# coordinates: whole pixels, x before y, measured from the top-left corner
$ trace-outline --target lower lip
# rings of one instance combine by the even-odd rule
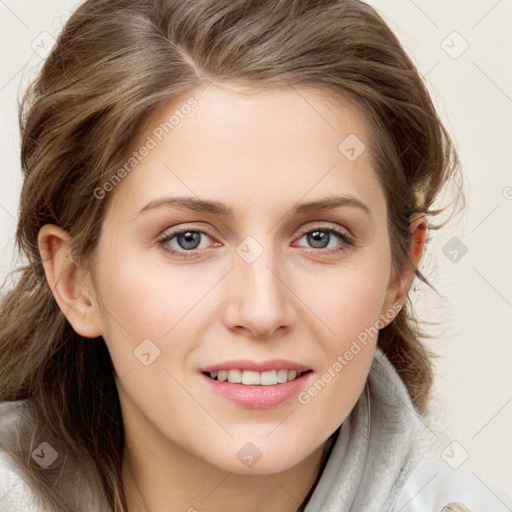
[[[236,384],[225,381],[220,381],[212,379],[205,374],[201,374],[202,377],[214,392],[229,399],[237,404],[249,409],[266,409],[276,407],[299,393],[305,387],[305,383],[313,372],[308,372],[293,380],[285,383],[273,385],[252,385]]]

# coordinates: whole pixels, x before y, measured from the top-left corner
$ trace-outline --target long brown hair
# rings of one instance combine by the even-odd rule
[[[261,87],[305,84],[354,102],[365,115],[372,130],[372,153],[387,200],[390,243],[395,270],[409,264],[409,215],[418,210],[435,217],[434,201],[449,179],[460,182],[459,161],[420,75],[391,30],[371,7],[358,0],[88,0],[69,18],[39,76],[24,96],[20,110],[21,158],[24,177],[16,242],[26,261],[13,288],[5,293],[0,308],[0,401],[26,400],[27,432],[14,448],[3,441],[40,495],[56,511],[80,510],[79,500],[65,496],[66,476],[77,460],[84,470],[88,461],[109,508],[117,512],[125,505],[120,473],[123,449],[123,424],[112,364],[103,338],[85,339],[75,333],[58,307],[46,281],[37,242],[39,229],[46,223],[55,223],[70,233],[77,259],[94,254],[108,197],[97,199],[97,194],[125,162],[144,123],[166,102],[200,85],[213,81],[232,81]],[[393,322],[380,331],[378,342],[402,378],[419,413],[426,413],[432,380],[431,353],[425,346],[426,337],[407,302]],[[45,439],[60,455],[51,467],[43,470],[29,455]],[[416,277],[430,285],[420,270]]]

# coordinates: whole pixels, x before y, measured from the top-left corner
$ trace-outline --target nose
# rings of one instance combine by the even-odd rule
[[[234,269],[227,275],[226,289],[227,299],[223,313],[225,325],[230,329],[254,338],[267,339],[286,333],[291,329],[296,317],[293,296],[293,287],[278,250],[272,248],[267,245],[254,261],[244,256],[242,251],[234,255]]]

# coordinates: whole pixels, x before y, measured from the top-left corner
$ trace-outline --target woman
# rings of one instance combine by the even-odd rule
[[[471,474],[422,460],[419,438],[427,411],[432,375],[430,355],[408,306],[407,293],[415,277],[427,282],[418,269],[436,196],[459,171],[457,157],[415,67],[382,19],[366,4],[354,1],[88,0],[71,16],[22,107],[22,164],[25,173],[17,240],[29,263],[1,305],[0,399],[2,403],[3,510],[230,511],[415,511],[448,509],[509,510],[508,497],[496,489],[475,487]]]

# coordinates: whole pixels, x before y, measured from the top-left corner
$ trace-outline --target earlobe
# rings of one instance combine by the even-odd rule
[[[77,333],[88,338],[94,338],[102,335],[100,316],[91,281],[88,274],[74,260],[71,253],[71,239],[68,233],[57,226],[48,224],[42,227],[39,233],[38,240],[39,248],[48,284],[59,307]]]

